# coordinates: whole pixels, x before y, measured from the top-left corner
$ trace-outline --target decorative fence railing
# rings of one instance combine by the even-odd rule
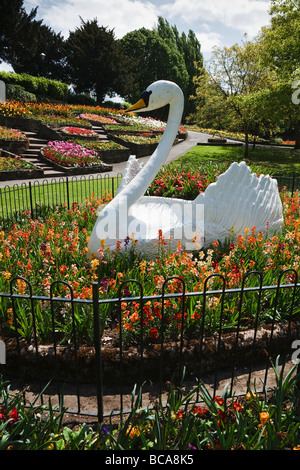
[[[140,295],[123,299],[121,287],[118,298],[110,299],[99,298],[99,284],[94,282],[92,299],[77,299],[70,285],[63,283],[69,295],[65,297],[55,297],[55,289],[62,281],[52,283],[49,296],[34,295],[32,285],[26,279],[18,278],[11,281],[10,293],[0,293],[0,338],[5,341],[7,362],[2,367],[4,376],[20,380],[22,384],[39,381],[40,399],[54,391],[48,387],[43,389],[45,383],[57,384],[57,395],[60,400],[63,392],[70,391],[71,405],[67,405],[70,412],[95,415],[101,420],[112,412],[120,413],[130,408],[131,389],[135,383],[152,382],[151,396],[164,391],[167,380],[179,381],[185,369],[186,380],[195,383],[207,376],[214,394],[221,379],[225,375],[233,392],[239,368],[242,367],[245,378],[244,392],[253,379],[255,366],[264,371],[263,377],[266,388],[271,358],[279,354],[282,358],[293,354],[293,341],[300,338],[300,304],[298,276],[292,269],[283,272],[276,285],[264,286],[260,273],[255,272],[246,274],[240,289],[225,289],[225,281],[221,276],[222,290],[209,290],[209,277],[203,292],[186,292],[184,283],[180,294],[166,294],[167,279],[160,295],[144,296],[142,285],[134,280],[126,281],[126,285],[133,282],[138,288]],[[0,189],[0,220],[13,220],[19,218],[23,211],[30,210],[33,217],[40,214],[44,208],[51,208],[65,203],[69,209],[73,202],[82,201],[93,194],[100,197],[106,190],[114,196],[120,177],[101,176],[77,177],[9,186]],[[122,304],[127,301],[140,303],[141,330],[134,347],[123,343]],[[162,303],[162,322],[156,341],[150,344],[144,337],[142,306],[150,301]],[[165,302],[171,298],[178,301],[183,319],[177,340],[168,340],[164,335],[163,315]],[[203,302],[199,330],[190,338],[184,318],[184,305],[192,299]],[[117,344],[111,345],[103,334],[102,313],[109,306],[114,314],[114,321],[121,325]],[[70,319],[68,342],[63,347],[55,318],[56,310],[55,306],[61,302],[69,307]],[[90,327],[90,343],[84,345],[80,342],[77,327],[77,311],[79,307],[85,311],[89,310],[92,320]],[[213,332],[209,331],[206,324],[210,314],[208,300],[211,295],[221,298],[217,320],[218,324]],[[223,320],[226,316],[225,299],[236,295],[236,321],[229,331]],[[277,176],[280,189],[285,185],[290,192],[300,189],[300,177]],[[43,342],[43,330],[38,324],[39,319],[46,318],[45,309],[50,311],[49,327],[52,331],[53,341]],[[251,328],[245,328],[244,319],[248,308],[255,309]],[[20,280],[26,284],[26,294],[15,293],[14,284]],[[268,319],[261,325],[260,321],[261,311],[267,304],[269,312]],[[11,308],[13,322],[9,328],[3,322]],[[95,398],[95,403],[89,407],[84,400],[87,395]],[[287,274],[293,274],[293,283],[281,283]],[[247,288],[246,282],[255,276],[258,284]],[[285,312],[284,318],[278,319],[278,307],[283,305]],[[24,304],[28,305],[29,319],[24,317]],[[254,301],[245,298],[253,293],[258,298]],[[77,402],[73,406],[73,396]],[[284,303],[280,298],[284,294]],[[87,392],[86,383],[90,387]]]
[[[244,277],[241,287],[233,289],[225,289],[225,279],[220,275],[212,275],[207,278],[203,292],[186,292],[184,281],[176,276],[165,280],[160,295],[144,296],[142,284],[132,279],[121,284],[118,298],[105,299],[99,298],[99,282],[94,282],[92,288],[92,297],[88,299],[75,298],[72,287],[63,281],[56,281],[51,285],[49,296],[33,295],[31,283],[22,278],[16,278],[11,281],[10,293],[0,293],[2,314],[4,319],[7,311],[11,310],[12,318],[10,326],[2,320],[0,335],[6,346],[6,364],[2,366],[2,373],[6,379],[19,379],[21,384],[39,383],[40,399],[49,393],[44,387],[45,382],[58,387],[55,393],[60,401],[63,394],[74,397],[76,405],[66,405],[70,413],[94,415],[101,421],[112,413],[118,414],[130,411],[130,394],[135,384],[139,385],[146,383],[147,391],[152,397],[164,394],[166,382],[179,383],[185,369],[185,382],[189,387],[207,378],[214,396],[219,389],[221,379],[228,381],[231,394],[244,394],[254,383],[256,369],[260,370],[262,381],[254,385],[257,392],[263,382],[263,391],[267,390],[270,373],[270,360],[279,355],[283,359],[291,359],[294,352],[294,345],[300,334],[300,293],[297,272],[290,268],[282,272],[275,285],[267,286],[262,285],[262,275],[255,271],[247,273]],[[124,343],[123,305],[128,302],[139,304],[140,331],[133,344],[128,345]],[[146,340],[144,308],[150,302],[160,302],[160,327],[155,341]],[[79,335],[76,325],[77,306],[92,311],[91,336],[90,344],[80,344]],[[165,334],[167,301],[177,301],[181,319],[177,338],[168,339]],[[188,302],[201,301],[202,308],[197,334],[190,334],[185,313]],[[55,305],[61,302],[69,307],[69,340],[64,345],[60,344],[61,321],[57,322]],[[109,327],[103,334],[102,311],[110,305],[120,332],[115,344],[109,343]],[[228,313],[225,306],[229,296],[231,301],[235,295],[236,321],[229,329],[225,319]],[[42,319],[45,323],[47,308],[50,313],[48,325],[52,330],[52,342],[42,343],[43,329],[38,323]],[[209,302],[210,298],[218,298],[219,312],[215,320],[215,328],[212,332],[207,326],[212,320]],[[182,285],[179,293],[167,293],[168,283],[175,279]],[[135,285],[139,294],[124,298],[124,286]],[[222,289],[209,290],[210,282],[217,277],[221,283]],[[245,387],[240,391],[236,388],[241,367]],[[14,289],[20,280],[26,284],[26,293],[19,293]],[[55,288],[62,284],[66,291],[65,296],[55,296]],[[96,399],[89,409],[83,400],[87,395]],[[252,319],[251,327],[247,328],[244,321],[251,313]],[[268,317],[262,322],[261,316],[267,306]],[[24,306],[28,304],[27,321],[24,317]],[[247,287],[251,279],[257,280]],[[74,385],[74,390],[67,392]],[[280,311],[284,317],[279,318]]]
[[[294,174],[276,174],[276,173],[272,176],[277,180],[279,189],[281,190],[284,187],[293,194],[296,190],[300,190],[300,176],[293,173]]]
[[[73,202],[84,202],[86,197],[91,198],[93,194],[97,197],[102,197],[106,191],[114,196],[121,178],[121,174],[113,177],[108,174],[96,175],[78,176],[54,178],[47,180],[37,180],[32,182],[17,184],[0,188],[0,220],[10,219],[14,220],[24,211],[30,210],[32,217],[36,217],[46,208],[50,209],[63,204],[70,210]]]
[[[87,196],[89,198],[94,194],[100,197],[107,191],[114,197],[121,178],[121,174],[113,177],[108,174],[102,175],[77,176],[60,178],[54,178],[50,180],[38,180],[31,182],[6,186],[0,188],[0,219],[14,219],[24,211],[30,210],[33,218],[41,213],[44,208],[52,208],[58,205],[66,204],[67,208],[71,208],[72,202],[83,202]],[[292,174],[290,175],[274,175],[278,182],[279,190],[284,187],[293,194],[296,190],[300,190],[300,176]]]

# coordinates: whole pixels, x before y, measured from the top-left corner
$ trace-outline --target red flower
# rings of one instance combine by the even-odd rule
[[[233,402],[232,405],[234,409],[235,410],[239,412],[243,411],[242,410],[242,405],[238,402]]]
[[[158,332],[156,328],[151,328],[149,334],[152,339],[156,339],[158,336]]]
[[[11,412],[10,411],[9,417],[12,421],[14,423],[19,420],[19,418],[18,413],[16,408],[14,407]]]
[[[220,405],[222,406],[224,404],[224,400],[219,396],[215,396],[214,398],[214,402],[215,402]]]

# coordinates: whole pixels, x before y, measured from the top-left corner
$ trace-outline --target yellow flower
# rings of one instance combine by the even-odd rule
[[[99,264],[99,260],[95,258],[95,260],[94,258],[91,262],[92,270],[95,270]]]
[[[139,431],[138,427],[134,426],[136,427],[129,427],[126,433],[131,439],[135,437],[135,436],[139,436],[140,435],[140,431]]]
[[[7,271],[3,271],[2,273],[5,280],[9,280],[10,279],[12,275],[11,273]]]
[[[261,412],[260,415],[260,422],[263,427],[266,424],[270,417],[269,413],[265,412]]]

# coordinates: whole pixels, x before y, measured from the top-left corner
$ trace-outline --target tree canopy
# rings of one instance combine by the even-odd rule
[[[64,70],[64,54],[63,47],[64,41],[60,34],[56,34],[51,28],[36,20],[37,8],[31,10],[30,13],[26,13],[23,4],[23,0],[1,0],[0,9],[0,59],[10,63],[16,73],[27,73],[38,77],[38,75],[59,80],[65,79]]]
[[[73,84],[77,92],[91,92],[95,94],[98,102],[103,102],[105,95],[115,92],[122,92],[122,83],[119,78],[125,70],[123,66],[124,62],[122,58],[120,43],[115,38],[114,31],[99,25],[97,19],[85,22],[81,20],[82,25],[73,32],[71,32],[65,46],[68,68],[69,82]]]
[[[197,69],[197,65],[202,65],[203,61],[200,44],[197,39],[194,33],[190,30],[188,36],[184,33],[180,35],[176,27],[171,25],[161,17],[159,17],[157,26],[151,30],[143,28],[130,32],[124,36],[121,40],[126,57],[131,61],[130,74],[134,77],[136,85],[132,91],[126,98],[130,101],[135,101],[143,90],[155,80],[164,79],[174,81],[182,88],[185,98],[185,115],[191,112],[193,103],[190,102],[190,96],[194,91],[194,87],[193,77]]]

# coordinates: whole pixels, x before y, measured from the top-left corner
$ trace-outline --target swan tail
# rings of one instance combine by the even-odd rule
[[[216,182],[209,185],[206,189],[204,195],[204,199],[205,241],[209,243],[215,240],[220,240],[231,239],[239,235],[245,235],[245,229],[256,227],[256,232],[272,233],[281,231],[283,223],[282,205],[278,189],[277,181],[268,175],[262,175],[258,176],[252,172],[245,162],[238,163],[234,162],[225,173],[219,176]]]
[[[120,183],[117,190],[116,195],[122,191],[134,178],[141,170],[143,167],[143,163],[138,161],[135,155],[130,155],[125,167]]]

